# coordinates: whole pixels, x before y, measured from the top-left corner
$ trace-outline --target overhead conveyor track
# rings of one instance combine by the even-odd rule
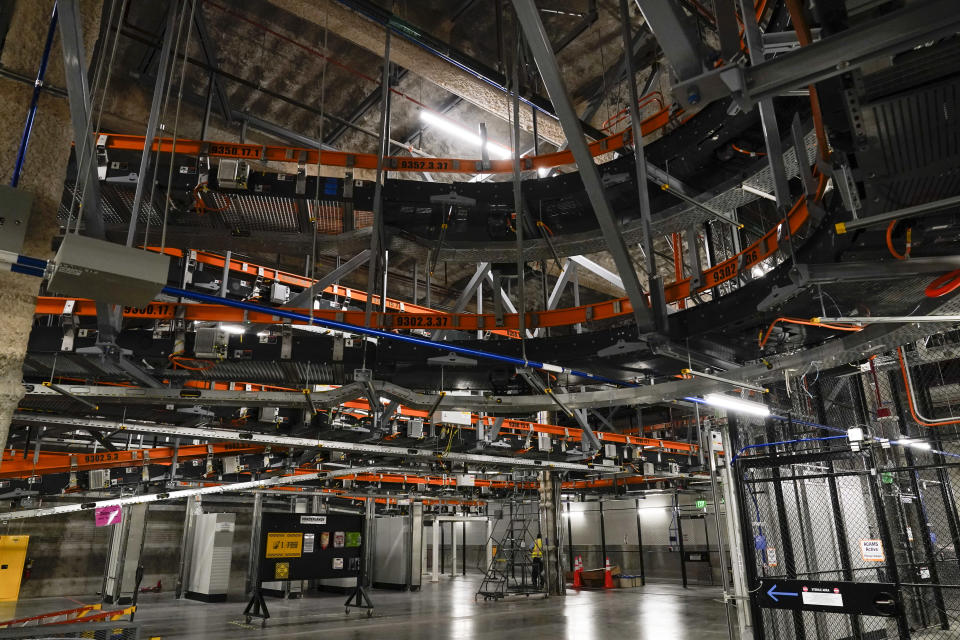
[[[217,389],[206,389],[202,396],[189,390],[155,390],[121,387],[72,386],[70,391],[79,397],[94,398],[103,403],[124,403],[134,400],[159,404],[219,403],[226,402],[239,406],[290,406],[309,408],[309,403],[301,391],[278,391],[272,386],[269,391],[258,385],[252,385],[252,391],[228,391],[228,383],[206,384]],[[658,438],[644,437],[606,431],[593,431],[600,443],[622,444],[668,452],[686,454],[695,453],[698,448],[695,444]],[[501,422],[500,431],[511,435],[545,434],[571,442],[582,441],[581,428],[533,422],[505,417]],[[369,403],[365,400],[357,400],[357,391],[342,387],[343,391],[314,392],[312,402],[318,406],[342,406],[369,411]],[[22,411],[14,416],[14,421],[25,424],[43,422],[44,414]],[[400,405],[397,413],[407,417],[430,418],[430,411]],[[481,417],[475,414],[471,418],[472,426],[463,426],[468,430],[475,430],[478,423],[488,427],[498,420],[491,416]],[[39,397],[52,394],[47,387],[31,385],[27,392],[28,397]],[[394,386],[375,383],[379,394],[391,395]],[[645,425],[645,430],[670,430],[674,424]],[[128,430],[135,431],[135,422],[130,422]],[[332,394],[334,399],[325,398],[325,394]],[[426,401],[420,406],[428,407]]]
[[[212,158],[228,158],[257,162],[274,162],[376,170],[379,156],[373,153],[356,153],[274,145],[259,145],[157,137],[150,145],[151,153],[175,153],[190,156],[207,155]],[[384,156],[385,169],[391,171],[464,174],[509,173],[513,171],[513,160],[492,159],[488,160],[452,158],[423,158],[407,156]],[[554,168],[575,163],[571,151],[559,151],[552,153],[520,158],[523,171]],[[138,135],[99,133],[93,139],[102,141],[105,150],[144,151],[146,137]],[[624,149],[633,143],[630,128],[589,144],[589,150],[594,157]],[[671,113],[667,107],[641,122],[641,131],[645,137],[664,127],[683,111]],[[106,136],[106,141],[99,137]]]
[[[409,303],[388,299],[386,306],[399,311],[372,314],[370,326],[379,329],[427,329],[472,331],[487,330],[515,337],[520,322],[517,314],[502,314],[502,322],[498,324],[496,314],[450,314]],[[777,225],[758,240],[736,255],[702,272],[698,278],[688,278],[664,285],[667,303],[679,302],[738,278],[758,264],[774,255],[780,248],[781,225]],[[629,315],[633,311],[630,302],[626,297],[583,306],[526,313],[525,326],[529,328],[568,326]],[[186,304],[186,320],[233,322],[275,323],[279,320],[253,312],[233,310],[214,304]],[[232,259],[228,269],[253,277],[261,277],[284,284],[306,288],[312,285],[312,279]],[[133,318],[172,319],[177,315],[179,304],[158,302],[143,308],[124,308],[124,316]],[[792,208],[787,216],[791,234],[796,234],[812,217],[819,217],[819,211],[810,212],[816,205],[802,197]],[[312,310],[315,318],[362,325],[365,313],[354,311]],[[37,315],[60,315],[66,299],[43,297],[38,300]],[[366,292],[331,284],[323,292],[359,302],[367,301]],[[226,258],[205,252],[196,252],[197,261],[223,268]],[[96,315],[95,303],[79,300],[73,310],[74,315],[87,316]],[[826,176],[820,173],[815,201],[822,197],[827,183]],[[183,251],[166,248],[165,254],[183,256]],[[311,309],[283,309],[287,311],[310,314]],[[379,296],[374,295],[374,302],[379,305]],[[310,324],[294,319],[297,324]]]

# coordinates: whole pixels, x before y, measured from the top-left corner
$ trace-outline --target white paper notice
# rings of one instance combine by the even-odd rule
[[[884,552],[881,540],[875,539],[861,539],[859,541],[862,559],[868,562],[883,562],[885,558]]]
[[[810,605],[836,607],[842,607],[843,603],[842,594],[831,592],[816,592],[803,590],[801,594],[803,604]]]
[[[314,550],[314,542],[315,534],[311,533],[305,533],[303,536],[303,553],[312,553]]]

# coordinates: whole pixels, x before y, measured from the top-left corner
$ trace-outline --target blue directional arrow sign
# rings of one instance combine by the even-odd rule
[[[800,594],[796,592],[780,592],[776,591],[778,585],[774,584],[767,592],[767,595],[775,602],[779,602],[779,598],[776,596],[793,597],[799,597]]]

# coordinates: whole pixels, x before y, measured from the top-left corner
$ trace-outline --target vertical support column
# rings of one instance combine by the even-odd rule
[[[192,562],[193,540],[196,520],[196,516],[202,513],[201,496],[187,497],[185,508],[184,523],[181,539],[177,578],[175,586],[175,599],[182,599],[187,588],[188,578],[191,572]]]
[[[828,469],[827,481],[837,545],[843,579],[847,581],[852,581],[853,577],[850,552],[845,523],[843,517],[836,478],[834,474],[835,466],[833,460],[826,461]],[[815,408],[817,412],[818,421],[822,424],[826,424],[827,420],[822,394],[815,394]],[[855,638],[862,638],[862,628],[859,616],[851,614],[850,619],[852,633]]]
[[[888,558],[886,565],[887,580],[893,583],[899,592],[901,582],[895,556],[896,549],[888,524],[884,507],[879,488],[880,474],[876,467],[876,462],[872,451],[869,455],[868,462],[871,473],[863,479],[869,486],[871,498],[874,506],[880,537]],[[896,618],[900,638],[907,639],[912,638],[905,612],[901,609]],[[941,628],[948,628],[946,624],[941,618]]]
[[[560,505],[560,487],[556,480],[554,471],[541,471],[539,475],[539,510],[541,531],[544,544],[543,571],[543,582],[549,595],[563,595],[565,592],[561,562],[561,548],[559,543],[560,531],[559,523]]]
[[[368,266],[368,280],[367,289],[368,295],[365,308],[365,326],[370,327],[373,308],[373,293],[377,290],[376,283],[379,268],[381,264],[381,252],[385,250],[383,244],[383,227],[382,192],[384,177],[384,159],[389,148],[390,110],[390,57],[391,29],[385,29],[385,45],[384,58],[381,79],[381,107],[378,158],[372,207],[373,213],[373,226],[371,234],[371,254]]]
[[[797,574],[794,547],[786,512],[786,507],[783,492],[780,468],[774,465],[771,470],[771,482],[774,494],[778,524],[778,531],[783,553],[787,579],[795,581]],[[806,637],[806,631],[803,621],[803,617],[801,611],[793,611],[794,632],[797,640],[801,640]],[[765,422],[768,441],[775,443],[778,439],[775,433],[772,419],[768,418]]]
[[[373,582],[373,577],[376,570],[374,559],[375,537],[376,539],[376,502],[372,499],[368,499],[365,503],[365,515],[363,547],[364,562],[363,582],[363,586],[369,588]]]
[[[431,293],[431,272],[429,268],[425,268],[425,306],[430,308],[432,304]]]
[[[601,552],[601,566],[605,566],[607,555],[605,527],[605,520],[603,506],[603,502],[602,498],[598,501],[599,507],[600,532]]]
[[[737,594],[738,598],[742,598],[741,602],[749,603],[751,628],[755,640],[765,640],[762,611],[754,599],[750,597],[750,592],[758,582],[754,541],[753,519],[747,507],[747,492],[752,490],[738,471],[735,476],[730,462],[734,452],[738,450],[740,443],[736,416],[727,413],[727,423],[723,428],[723,443],[726,458],[724,468],[728,496],[735,498],[729,503],[731,510],[735,509],[741,526],[736,529],[739,533],[738,545],[741,555],[742,583]],[[744,618],[740,617],[741,630],[744,630]],[[734,525],[733,518],[728,516],[728,524]],[[748,607],[737,607],[739,611]],[[734,571],[735,582],[738,574]]]
[[[759,101],[758,107],[766,143],[767,154],[774,180],[774,188],[778,207],[782,209],[788,205],[789,193],[788,183],[783,162],[783,154],[776,115],[771,97]],[[753,1],[749,0],[739,0],[743,22],[744,34],[749,50],[751,64],[756,65],[764,62],[765,56],[762,41]]]
[[[170,55],[171,44],[175,34],[179,37],[179,31],[176,27],[176,16],[179,3],[171,2],[169,8],[165,33],[158,62],[158,71],[154,86],[152,99],[145,136],[145,143],[139,166],[137,184],[131,209],[131,216],[129,221],[126,242],[126,246],[131,247],[134,241],[143,197],[148,183],[151,147],[157,131],[164,94],[164,88],[167,84],[168,75],[172,70],[172,63]]]
[[[462,544],[461,555],[461,563],[462,575],[465,576],[466,574],[467,557],[466,548],[467,550],[466,525],[467,523],[464,521],[461,528],[461,540]]]
[[[682,584],[684,588],[688,588],[688,578],[686,569],[685,552],[683,539],[682,518],[679,507],[679,498],[678,494],[674,494],[674,515],[676,523],[677,538],[680,561]]]
[[[733,618],[731,611],[735,604],[734,595],[731,591],[729,577],[727,571],[727,559],[724,547],[724,540],[720,516],[721,499],[718,484],[719,471],[717,467],[716,456],[712,443],[712,437],[707,433],[703,423],[699,419],[699,409],[698,413],[698,429],[701,434],[700,440],[701,444],[700,451],[702,460],[704,455],[709,456],[709,468],[715,527],[717,534],[717,546],[721,577],[721,584],[723,589],[725,610],[728,628],[728,633],[731,638],[735,637]],[[731,555],[735,552],[731,541],[730,545]]]
[[[569,568],[572,572],[575,566],[573,544],[571,516],[571,505],[569,501],[566,504],[567,537],[567,543]]]
[[[637,513],[636,514],[637,533],[638,543],[639,567],[641,582],[641,586],[645,586],[645,566],[643,548],[643,539],[640,512],[640,500],[638,497],[635,501]]]
[[[488,512],[487,521],[487,531],[486,554],[486,559],[482,566],[484,567],[485,572],[489,570],[493,560],[493,542],[494,522]]]
[[[929,568],[931,581],[933,588],[934,602],[941,628],[945,630],[950,628],[942,590],[939,586],[941,583],[932,534],[918,478],[918,474],[915,470],[908,472],[912,494],[916,495],[917,519],[920,525],[920,533],[926,563]],[[902,435],[907,437],[911,436],[903,406],[896,390],[898,385],[893,372],[889,372],[889,380],[894,383],[891,387],[893,399]],[[911,446],[907,446],[902,449],[907,467],[914,467],[916,463]],[[891,563],[896,563],[895,550],[892,546],[887,553]],[[945,508],[950,503],[944,502]]]
[[[225,256],[224,264],[222,274],[219,295],[221,297],[226,297],[228,289],[228,285],[232,252],[227,249]]]
[[[649,331],[655,324],[648,307],[633,261],[625,244],[619,223],[610,206],[597,168],[585,140],[581,125],[565,86],[564,81],[535,3],[531,0],[512,0],[518,21],[522,27],[542,78],[567,138],[568,146],[573,155],[586,191],[602,232],[608,250],[613,258],[627,294],[631,302],[638,332]],[[515,168],[519,161],[515,157]]]
[[[578,271],[576,267],[572,266],[571,279],[573,291],[574,307],[580,307],[580,291]],[[575,333],[579,334],[583,332],[583,325],[577,322],[574,326]]]
[[[479,315],[483,313],[483,285],[482,281],[477,285],[476,300],[476,313]],[[484,335],[484,331],[481,327],[477,331],[477,340],[483,339]]]
[[[440,551],[441,542],[440,525],[440,521],[437,515],[434,515],[433,523],[432,548],[432,571],[431,582],[435,583],[439,582],[440,568],[440,559],[441,555]]]
[[[248,594],[254,593],[259,585],[259,572],[261,525],[263,513],[263,494],[258,492],[254,494],[254,501],[251,516],[251,532],[248,559],[246,590]]]
[[[418,305],[419,301],[419,261],[415,260],[414,264],[413,273],[413,303]]]
[[[456,524],[455,520],[450,522],[451,536],[451,571],[450,576],[451,578],[456,577],[457,569],[457,537]]]

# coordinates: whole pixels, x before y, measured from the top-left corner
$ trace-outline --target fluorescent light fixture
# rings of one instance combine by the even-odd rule
[[[709,405],[724,408],[732,411],[761,416],[766,416],[770,415],[769,408],[763,404],[729,396],[722,394],[712,393],[704,396],[704,402]]]
[[[770,194],[755,187],[745,184],[741,184],[740,187],[742,190],[769,200],[776,202],[776,197]]]
[[[245,328],[239,325],[225,324],[221,324],[220,329],[225,332],[231,334],[240,335],[245,333]]]
[[[443,131],[451,135],[475,146],[479,147],[484,143],[479,134],[474,133],[446,118],[426,110],[421,110],[420,113],[422,121],[430,126],[434,126]],[[488,140],[486,143],[486,150],[490,155],[500,159],[507,159],[511,158],[513,154],[512,150],[497,143]]]

